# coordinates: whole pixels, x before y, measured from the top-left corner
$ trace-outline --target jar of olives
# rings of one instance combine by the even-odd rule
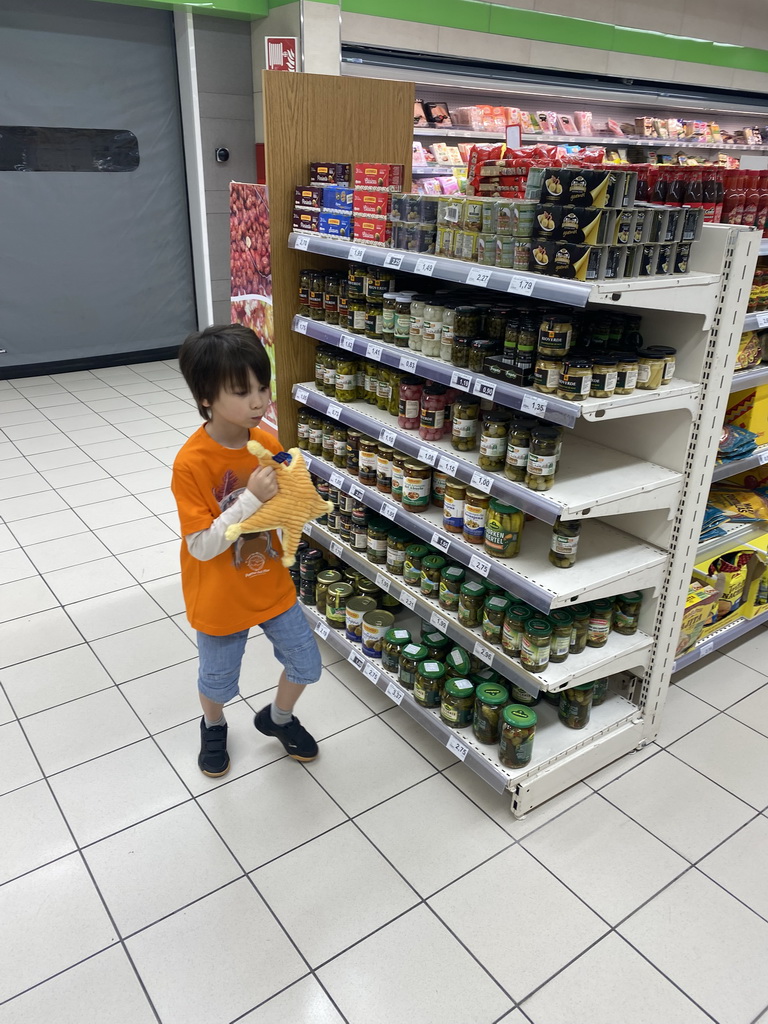
[[[374,407],[378,407],[378,381],[380,366],[367,360],[364,365],[364,375],[363,379],[365,396],[365,401]]]
[[[590,603],[590,614],[588,627],[587,646],[591,648],[602,648],[607,642],[612,627],[613,603],[610,599],[600,599]]]
[[[403,572],[404,582],[420,588],[421,578],[422,560],[428,555],[430,550],[428,546],[420,543],[407,545],[405,552],[405,558],[403,568]]]
[[[421,402],[423,387],[421,378],[413,376],[406,376],[401,380],[399,388],[399,404],[398,427],[405,430],[416,430],[420,427]]]
[[[367,304],[364,296],[352,295],[348,295],[347,303],[348,329],[354,333],[363,335],[365,333]]]
[[[392,500],[398,503],[402,503],[402,493],[405,465],[408,460],[407,456],[402,453],[394,451],[392,459],[391,496]]]
[[[383,411],[388,411],[391,397],[391,389],[392,387],[390,370],[387,367],[379,366],[377,381],[377,407]]]
[[[499,742],[503,709],[509,699],[508,692],[503,685],[492,683],[482,683],[476,687],[474,710],[472,723],[474,736],[479,742],[490,745]]]
[[[326,594],[326,620],[328,625],[336,629],[344,629],[346,625],[346,601],[354,596],[353,588],[348,584],[340,582],[329,584]]]
[[[433,470],[432,474],[431,499],[431,503],[437,507],[444,508],[445,489],[448,478],[447,474],[438,470]]]
[[[574,620],[572,626],[569,654],[573,655],[578,654],[583,652],[587,645],[587,641],[590,615],[590,609],[589,605],[579,605],[572,609]]]
[[[379,492],[387,494],[391,493],[392,471],[392,458],[395,451],[387,445],[379,444],[377,455],[377,468],[376,487]]]
[[[348,427],[346,437],[346,470],[356,476],[359,474],[359,443],[362,436],[361,432],[353,428]]]
[[[368,559],[373,563],[379,565],[385,565],[387,558],[387,531],[388,527],[383,519],[377,517],[370,520],[368,526],[367,555]]]
[[[511,656],[519,657],[521,649],[522,639],[525,623],[535,615],[532,608],[520,602],[512,601],[506,614],[502,630],[502,649]]]
[[[394,342],[397,347],[407,348],[409,343],[410,330],[411,326],[411,301],[410,297],[398,292],[395,302],[394,331],[393,334]]]
[[[366,437],[360,437],[359,444],[358,474],[360,483],[371,487],[376,486],[377,480],[378,447],[378,442]]]
[[[465,579],[465,571],[459,566],[447,566],[442,569],[439,592],[439,599],[440,607],[448,611],[457,611],[459,604],[460,591]]]
[[[372,658],[381,658],[385,634],[393,626],[394,617],[391,612],[383,610],[372,610],[365,613],[362,620],[362,647],[363,653]]]
[[[606,698],[608,690],[609,677],[603,677],[593,681],[592,708],[603,704]]]
[[[473,339],[470,343],[468,353],[468,368],[472,371],[478,373],[485,373],[486,359],[498,352],[499,346],[494,340],[485,339]]]
[[[400,655],[403,648],[411,642],[411,635],[409,631],[401,628],[393,627],[388,630],[385,636],[381,654],[382,658],[382,667],[390,672],[397,673],[399,669],[400,661]]]
[[[591,397],[602,398],[612,398],[616,390],[618,361],[614,356],[601,355],[596,357],[592,369],[592,381],[590,393]]]
[[[464,512],[466,493],[466,486],[461,482],[454,480],[447,480],[445,489],[442,524],[444,530],[449,533],[460,534],[463,529]]]
[[[454,329],[456,333],[470,339],[475,337],[479,334],[480,328],[480,311],[476,306],[470,305],[457,306],[455,310]]]
[[[522,634],[520,660],[524,668],[531,672],[543,672],[549,664],[551,646],[552,628],[549,622],[543,618],[536,618],[530,617],[525,623]]]
[[[411,536],[399,528],[389,529],[387,540],[387,551],[386,562],[388,570],[394,575],[399,576],[403,575],[406,548]]]
[[[397,293],[393,292],[385,292],[383,296],[382,307],[382,336],[383,340],[389,343],[394,343],[396,301]]]
[[[311,271],[309,279],[309,292],[308,296],[309,314],[312,320],[319,321],[324,320],[323,298],[325,281],[323,273],[319,271]]]
[[[458,617],[460,624],[468,628],[475,628],[481,624],[483,605],[485,594],[485,589],[480,583],[468,582],[461,585],[458,608]]]
[[[373,340],[383,340],[383,302],[369,297],[366,303],[365,332],[366,337]]]
[[[499,558],[513,558],[519,554],[524,522],[524,515],[519,509],[496,498],[491,497],[485,527],[484,546],[487,553]]]
[[[575,565],[581,527],[581,521],[569,521],[558,518],[553,527],[549,557],[549,561],[558,568],[569,568]]]
[[[593,683],[590,682],[566,689],[561,692],[559,708],[559,719],[566,726],[573,729],[583,729],[589,721],[592,703]]]
[[[403,508],[413,511],[418,511],[428,508],[430,502],[431,484],[431,468],[414,460],[407,460],[404,465],[402,489],[402,502]]]
[[[524,767],[530,763],[537,721],[537,715],[532,709],[519,705],[511,704],[504,707],[499,745],[499,761],[506,767],[515,769]]]
[[[428,555],[422,559],[420,585],[421,592],[424,596],[429,597],[438,598],[442,571],[446,564],[446,560],[442,556],[436,555]]]
[[[496,595],[489,595],[484,600],[482,618],[482,637],[487,643],[500,644],[503,626],[510,602],[508,598]]]
[[[337,571],[328,569],[320,572],[316,576],[315,599],[318,614],[322,615],[326,615],[326,604],[328,587],[335,583],[343,582],[341,574]]]
[[[440,706],[441,694],[445,672],[444,666],[435,660],[427,659],[419,663],[417,667],[417,677],[413,689],[414,700],[422,706],[429,708],[436,708]]]
[[[531,428],[532,424],[530,420],[516,419],[510,424],[504,468],[505,475],[508,479],[519,482],[524,482],[526,477],[531,436]]]
[[[404,688],[413,691],[417,678],[419,665],[427,658],[427,648],[414,642],[409,642],[400,649],[399,680]]]
[[[565,360],[557,389],[557,396],[572,401],[579,402],[584,401],[589,396],[592,384],[592,365],[589,359],[570,357]]]
[[[298,314],[307,317],[310,315],[309,301],[309,292],[311,282],[312,270],[305,268],[300,271],[299,280],[299,297]]]
[[[478,463],[480,468],[490,472],[503,470],[507,444],[508,420],[504,414],[492,412],[487,414],[484,419],[481,430],[480,451]]]
[[[550,655],[550,661],[554,663],[564,662],[570,653],[571,639],[574,622],[574,616],[572,610],[562,609],[557,609],[549,612],[549,620],[552,625],[552,637]]]
[[[464,510],[464,515],[462,533],[465,540],[469,543],[477,545],[482,545],[484,541],[486,519],[490,502],[489,494],[467,488]]]
[[[642,592],[630,592],[619,596],[615,599],[612,629],[622,635],[634,635],[637,631],[639,624],[639,615],[642,602]]]
[[[324,287],[323,300],[324,318],[325,322],[329,324],[338,325],[338,302],[340,287],[340,279],[337,273],[331,272],[324,275]]]
[[[469,352],[471,344],[471,339],[456,332],[454,332],[451,354],[451,363],[455,366],[462,368],[468,367],[469,359]]]
[[[525,480],[526,486],[530,489],[538,491],[547,491],[553,486],[557,464],[557,454],[560,436],[557,428],[547,425],[533,427],[530,432],[530,446],[527,462]]]
[[[462,451],[473,451],[477,446],[477,432],[480,414],[480,405],[477,399],[463,396],[456,399],[453,405],[452,434],[452,445],[455,450]]]
[[[472,724],[475,699],[475,688],[468,678],[450,678],[445,681],[440,706],[440,718],[449,726],[459,729],[467,727]]]

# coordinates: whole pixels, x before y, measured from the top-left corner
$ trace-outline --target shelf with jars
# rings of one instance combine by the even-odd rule
[[[479,399],[455,400],[456,411],[474,417],[465,421],[475,436],[457,436],[462,450],[448,437],[426,442],[417,429],[404,430],[390,413],[361,401],[340,403],[320,393],[314,385],[306,384],[293,389],[296,401],[381,442],[464,483],[513,504],[544,522],[552,523],[559,517],[581,519],[662,508],[675,509],[680,496],[682,475],[571,434],[563,439],[558,429],[534,419],[517,419],[510,424],[501,416],[485,421],[486,440],[479,436],[480,412]],[[528,472],[529,452],[541,448],[536,474]],[[454,428],[461,431],[464,421],[455,415]],[[551,447],[552,473],[545,461]],[[546,490],[533,489],[548,486]]]
[[[693,138],[665,138],[648,136],[556,134],[539,132],[541,133],[523,133],[521,137],[522,143],[532,143],[600,146],[613,149],[625,146],[643,146],[651,148],[673,148],[679,150],[706,150],[747,153],[751,152],[764,153],[768,152],[768,144],[746,144],[719,142],[703,142]],[[450,138],[483,141],[497,141],[506,139],[506,133],[501,131],[486,131],[461,128],[442,128],[437,126],[432,128],[414,128],[414,135],[419,137]]]

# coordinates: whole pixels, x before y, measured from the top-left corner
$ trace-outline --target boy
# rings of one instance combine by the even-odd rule
[[[296,601],[295,589],[288,570],[280,563],[282,552],[277,533],[246,534],[233,543],[224,538],[226,528],[249,517],[278,491],[273,467],[254,467],[255,460],[245,446],[251,438],[277,454],[281,446],[258,426],[271,401],[271,371],[269,359],[254,331],[235,324],[211,327],[187,337],[179,352],[180,368],[205,422],[184,444],[174,462],[171,486],[178,506],[182,534],[181,559],[182,586],[189,623],[197,630],[199,661],[198,687],[202,710],[199,767],[206,776],[221,777],[230,769],[223,705],[237,695],[240,667],[250,626],[261,625],[283,667],[274,701],[257,712],[253,723],[259,732],[279,739],[289,756],[300,761],[311,761],[318,755],[317,743],[291,712],[305,685],[318,681],[323,666],[315,639]]]

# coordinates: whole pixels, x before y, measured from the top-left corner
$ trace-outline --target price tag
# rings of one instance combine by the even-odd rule
[[[496,383],[482,378],[476,378],[472,392],[472,393],[478,397],[493,400],[496,389]]]
[[[336,541],[332,541],[330,545],[330,550],[336,557],[340,558],[343,553],[343,549],[340,543]]]
[[[455,477],[458,469],[458,462],[445,456],[440,456],[437,467],[439,471],[446,473],[448,476]]]
[[[527,278],[513,277],[508,286],[508,292],[529,296],[533,294],[534,282],[532,279]]]
[[[375,583],[379,588],[388,593],[390,589],[391,582],[388,578],[381,574],[377,572],[375,579]]]
[[[380,677],[380,671],[371,663],[365,665],[363,673],[372,683],[377,684]]]
[[[699,649],[699,657],[702,658],[707,656],[713,652],[714,648],[714,642],[709,642],[702,645]]]
[[[437,450],[420,447],[418,451],[417,460],[424,463],[434,466],[436,464],[439,454]]]
[[[524,395],[520,409],[524,412],[528,412],[536,416],[543,417],[547,409],[547,403],[545,399],[530,395]]]
[[[294,246],[295,250],[308,250],[310,240],[308,235],[304,234],[299,234],[295,241]]]
[[[337,420],[339,419],[342,411],[341,405],[331,402],[328,406],[326,410],[326,414],[331,418]]]
[[[763,329],[768,327],[768,312],[761,312],[756,314],[756,321],[758,329]]]
[[[386,502],[388,503],[382,503],[380,510],[380,514],[393,521],[395,520],[397,512],[397,508],[394,504]]]
[[[308,327],[308,323],[306,319],[299,319],[297,323],[296,328],[297,332],[306,335]]]
[[[364,490],[360,485],[356,484],[352,484],[349,491],[350,495],[357,501],[363,501],[365,494]]]
[[[388,268],[399,269],[403,260],[403,256],[395,253],[389,253],[385,258],[383,266]]]
[[[473,472],[470,482],[470,486],[474,487],[486,493],[490,493],[492,487],[493,481],[491,477],[485,474],[478,472]]]
[[[764,465],[768,460],[768,448],[766,450],[759,453],[759,465]]]
[[[434,260],[419,258],[416,262],[414,273],[430,276],[433,274],[436,264]]]
[[[329,636],[330,628],[326,623],[322,622],[318,622],[315,627],[314,632],[323,639],[325,639]]]
[[[381,360],[382,350],[381,346],[377,345],[368,344],[366,348],[366,357],[373,361],[377,361]]]
[[[404,690],[396,684],[390,682],[385,691],[387,696],[394,702],[399,705],[400,705],[404,697]]]
[[[484,577],[489,576],[490,566],[490,562],[483,558],[475,554],[470,557],[469,568],[477,572]]]
[[[436,533],[432,533],[431,541],[431,545],[440,549],[446,552],[450,549],[450,540],[447,536]]]
[[[331,486],[338,489],[342,487],[344,482],[344,478],[339,472],[335,472],[331,474],[329,482],[330,482]]]
[[[399,369],[411,373],[415,373],[417,366],[417,362],[416,358],[403,356],[399,360]]]
[[[305,403],[308,398],[308,393],[305,389],[297,388],[294,395],[295,399],[298,403]]]
[[[474,645],[472,654],[487,665],[491,666],[494,656],[492,651],[477,640]]]
[[[430,623],[436,627],[441,633],[447,633],[448,625],[448,620],[436,612],[432,612],[430,616]]]
[[[348,254],[349,260],[356,261],[362,261],[365,257],[365,248],[360,246],[350,246]]]
[[[347,660],[349,663],[359,670],[362,671],[365,665],[365,659],[362,653],[355,650],[351,650]]]
[[[383,429],[380,433],[379,438],[385,445],[394,446],[397,434],[393,431],[388,429]]]
[[[466,284],[481,287],[487,287],[491,278],[491,273],[490,269],[486,269],[479,267],[473,267],[469,272],[466,279]]]
[[[350,335],[343,335],[340,340],[339,347],[344,350],[350,351],[354,351],[354,337]]]
[[[462,742],[455,736],[451,736],[446,744],[447,749],[451,751],[459,760],[464,761],[468,753],[469,749],[467,745]]]
[[[453,372],[451,376],[450,386],[464,390],[470,390],[472,382],[472,377],[465,373]]]
[[[400,596],[400,600],[403,605],[412,611],[414,609],[416,604],[416,600],[415,596],[405,591],[401,591]]]

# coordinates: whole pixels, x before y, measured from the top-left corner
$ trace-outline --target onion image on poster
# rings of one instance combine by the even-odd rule
[[[266,185],[230,182],[230,264],[231,286],[231,321],[252,328],[262,340],[269,357],[272,370],[272,393],[276,394],[269,211],[268,194]],[[274,398],[261,425],[265,429],[277,435],[277,412]]]

